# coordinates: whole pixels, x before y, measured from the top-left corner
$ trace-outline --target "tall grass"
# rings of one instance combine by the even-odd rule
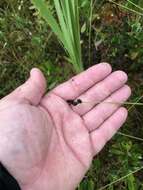
[[[69,57],[68,61],[72,64],[74,68],[77,73],[82,71],[83,69],[82,58],[81,53],[80,34],[79,19],[78,0],[53,0],[56,14],[55,17],[52,13],[45,0],[31,0],[34,5],[38,10],[42,18],[44,18],[50,27],[52,31],[57,37],[60,43],[61,43]]]

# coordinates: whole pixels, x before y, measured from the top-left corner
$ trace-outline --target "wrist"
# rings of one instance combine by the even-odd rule
[[[51,184],[45,183],[46,184],[38,183],[36,182],[35,184],[27,185],[25,186],[21,185],[21,190],[40,190],[38,189],[47,190],[56,190],[54,189],[63,190],[74,190],[77,188],[71,187],[66,187],[66,185],[60,186],[61,184],[56,183],[56,180],[55,183]]]

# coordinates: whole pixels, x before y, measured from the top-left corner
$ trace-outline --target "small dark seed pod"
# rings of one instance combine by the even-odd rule
[[[78,99],[76,100],[78,104],[81,104],[82,102],[82,100],[80,99]]]
[[[75,106],[79,105],[77,104],[79,103],[75,100],[72,105]]]
[[[82,103],[82,100],[80,99],[76,99],[78,100],[67,100],[67,103],[70,105],[76,106]]]
[[[74,100],[67,100],[67,102],[69,105],[73,105],[74,104]]]

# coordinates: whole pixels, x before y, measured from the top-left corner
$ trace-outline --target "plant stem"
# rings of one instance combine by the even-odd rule
[[[117,5],[118,6],[125,9],[137,14],[141,16],[143,16],[143,13],[136,11],[128,7],[121,4],[117,3],[112,0],[107,0],[110,2]]]
[[[88,47],[89,51],[89,56],[88,54],[89,58],[89,65],[90,67],[91,57],[91,34],[92,22],[93,8],[93,0],[91,0],[90,7],[90,11],[89,24],[89,49]]]
[[[142,96],[140,96],[136,102],[134,103],[136,104],[132,104],[132,106],[128,108],[128,111],[130,111],[135,105],[139,103],[139,101],[143,98],[143,94]]]
[[[107,102],[109,101],[105,102],[107,101],[103,102],[101,101],[93,102],[95,101],[89,102],[84,102],[84,101],[81,103],[92,103],[90,104],[94,103],[96,104],[103,103],[107,104],[105,103],[110,104],[117,104],[121,105],[119,104],[126,105],[132,105],[137,106],[135,105],[139,106],[143,106],[143,103],[131,102]]]
[[[116,133],[119,135],[120,135],[131,138],[136,140],[143,141],[143,139],[141,138],[130,135],[119,132]]]
[[[138,172],[143,169],[143,166],[139,168],[134,171],[133,171],[126,175],[108,184],[98,189],[98,190],[102,190],[105,189],[110,186],[121,181],[131,175]]]
[[[126,1],[133,5],[137,8],[141,10],[142,12],[143,10],[143,8],[139,6],[133,2],[129,0]]]

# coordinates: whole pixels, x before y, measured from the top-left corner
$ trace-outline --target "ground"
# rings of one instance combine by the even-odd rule
[[[35,12],[29,0],[1,0],[0,3],[0,84],[0,99],[27,79],[29,72],[32,67],[38,67],[43,71],[46,77],[48,86],[47,91],[67,79],[75,73],[71,65],[65,59],[65,53],[59,44],[56,38],[45,23]],[[130,101],[138,101],[143,94],[143,23],[142,19],[143,17],[130,11],[124,9],[110,2],[102,0],[101,1],[97,0],[94,6],[93,11],[91,34],[91,41],[90,54],[85,52],[89,52],[89,48],[88,44],[89,40],[86,28],[89,22],[88,17],[89,3],[85,3],[81,10],[81,22],[82,30],[81,34],[83,58],[84,67],[87,68],[97,63],[106,61],[110,63],[114,70],[119,69],[126,71],[129,77],[129,84],[132,88],[132,96]],[[128,120],[122,129],[94,160],[90,170],[78,188],[78,190],[108,189],[109,190],[143,190],[143,170],[141,170],[143,163],[143,106],[128,106],[129,112]],[[133,2],[142,5],[142,1],[137,0]],[[124,1],[115,1],[124,4],[128,6]]]

